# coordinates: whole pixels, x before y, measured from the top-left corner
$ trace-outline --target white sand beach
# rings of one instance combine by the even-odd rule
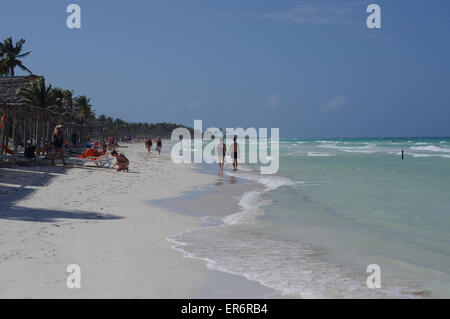
[[[184,258],[180,252],[172,249],[165,238],[200,224],[197,218],[175,214],[149,205],[144,201],[180,195],[185,190],[212,182],[214,177],[194,172],[189,166],[174,165],[167,154],[147,154],[142,144],[129,144],[127,148],[120,149],[130,160],[130,173],[119,173],[114,170],[91,166],[75,167],[53,167],[48,165],[15,167],[0,166],[0,294],[0,298],[186,298],[193,295],[205,284],[207,269],[201,261]],[[68,264],[78,264],[81,268],[81,289],[67,289],[66,284]]]

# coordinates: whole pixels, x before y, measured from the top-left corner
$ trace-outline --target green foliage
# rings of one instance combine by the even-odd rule
[[[171,134],[174,129],[179,127],[183,127],[187,128],[186,126],[170,123],[159,123],[151,124],[144,122],[135,123],[131,122],[126,122],[120,119],[114,119],[105,115],[100,115],[97,120],[101,123],[101,130],[104,135],[126,136],[139,137],[145,137],[149,136],[153,138],[159,136],[163,138],[170,138]],[[192,129],[188,128],[192,133],[193,131]]]
[[[57,114],[58,121],[62,123],[66,122],[75,122],[83,126],[86,131],[92,122],[98,122],[96,126],[100,125],[100,135],[107,135],[141,137],[150,136],[154,138],[158,136],[165,138],[170,137],[172,131],[176,128],[185,126],[169,123],[155,123],[157,124],[127,122],[119,118],[114,119],[105,115],[100,115],[97,119],[89,98],[83,95],[74,97],[74,91],[60,88],[54,88],[49,84],[47,87],[44,78],[41,78],[29,84],[26,88],[22,89],[18,92],[22,102],[33,106],[52,111]],[[11,36],[0,44],[0,53],[2,57],[0,61],[0,76],[14,76],[14,68],[18,67],[31,73],[29,69],[25,67],[19,59],[27,56],[32,51],[21,54],[25,40],[21,39],[14,46]],[[187,128],[192,132],[194,130]]]
[[[22,61],[18,59],[28,56],[32,52],[30,51],[21,54],[25,40],[21,38],[14,46],[13,42],[12,37],[10,37],[1,42],[0,43],[0,47],[1,65],[4,65],[0,69],[0,74],[3,75],[15,76],[15,68],[18,67],[23,70],[29,72],[27,73],[33,74],[27,67],[23,65]]]
[[[73,113],[75,120],[79,123],[85,123],[90,121],[95,120],[95,113],[92,108],[92,106],[90,103],[90,99],[83,95],[77,97],[73,99],[73,107],[74,105]]]
[[[44,109],[57,111],[58,100],[58,96],[56,92],[50,84],[47,88],[44,78],[41,78],[35,81],[34,81],[27,87],[20,90],[18,94],[21,98],[22,102],[30,105],[40,107]]]
[[[74,108],[73,97],[74,91],[68,90],[63,90],[59,88],[54,88],[53,90],[57,98],[57,103],[56,108],[57,113],[60,113],[59,120],[63,122],[74,122],[75,120]]]
[[[4,76],[8,75],[9,71],[7,65],[6,60],[2,59],[1,61],[0,59],[0,76]]]

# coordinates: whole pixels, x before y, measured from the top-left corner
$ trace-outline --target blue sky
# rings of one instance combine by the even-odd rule
[[[0,21],[0,37],[26,38],[26,48],[34,52],[23,61],[34,73],[43,75],[55,86],[72,89],[91,98],[98,115],[103,113],[130,121],[174,122],[192,126],[194,119],[203,119],[205,127],[279,127],[282,137],[422,136],[450,136],[450,130],[450,4],[449,0],[330,1],[320,0],[300,1],[230,0],[152,1],[146,0],[112,1],[15,0],[3,3]],[[71,3],[80,4],[82,11],[82,28],[77,30],[66,28],[66,6]],[[382,11],[382,29],[366,28],[366,6],[371,3],[380,4]]]

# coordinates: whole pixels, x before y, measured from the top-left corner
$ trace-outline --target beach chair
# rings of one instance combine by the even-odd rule
[[[75,164],[80,164],[82,165],[86,163],[93,163],[97,165],[95,166],[102,167],[111,167],[112,164],[114,159],[111,157],[109,152],[106,153],[102,155],[98,153],[95,149],[91,148],[87,150],[82,154],[76,157],[69,157],[69,161],[73,162]]]
[[[44,158],[42,157],[28,158],[26,157],[22,154],[14,154],[12,155],[0,155],[0,161],[7,162],[12,164],[16,164],[24,163],[29,164],[34,163],[38,163]]]
[[[92,163],[96,164],[96,166],[101,167],[111,167],[113,163],[113,159],[108,153],[99,157],[90,157],[80,158],[78,157],[74,158],[70,158],[70,160],[74,161],[74,162],[79,164]]]

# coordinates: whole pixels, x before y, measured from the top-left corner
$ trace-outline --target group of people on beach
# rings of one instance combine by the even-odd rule
[[[223,176],[223,170],[227,155],[230,155],[232,159],[233,169],[234,172],[238,171],[238,161],[240,154],[239,144],[237,142],[237,136],[235,135],[228,149],[223,137],[220,137],[220,140],[216,147],[215,152],[218,162],[219,169],[218,174],[219,176]],[[102,143],[102,147],[105,152],[107,147],[112,150],[110,154],[116,159],[116,163],[112,166],[113,168],[117,167],[117,171],[128,171],[129,161],[125,155],[118,153],[115,149],[118,145],[116,138],[110,136],[107,141],[103,138]],[[51,164],[54,165],[56,158],[59,154],[65,166],[66,162],[64,156],[64,126],[59,125],[56,126],[53,134],[52,143],[54,150],[51,160]],[[154,141],[149,136],[145,141],[145,146],[148,152],[150,153],[153,146],[153,141],[156,145],[156,150],[160,155],[162,147],[162,140],[160,136]]]
[[[147,137],[147,138],[145,142],[145,146],[149,154],[151,151],[151,149],[153,145],[153,141],[152,141],[151,137]],[[161,153],[162,145],[162,141],[159,135],[158,138],[156,140],[156,149],[158,152],[159,155]]]
[[[96,145],[92,147],[98,146],[101,147],[103,155],[108,147],[111,151],[112,150],[110,154],[116,159],[116,163],[111,167],[113,168],[117,167],[117,171],[128,171],[129,162],[128,158],[124,155],[116,151],[114,147],[118,147],[118,143],[116,137],[111,136],[106,140],[104,139]],[[51,164],[55,166],[55,159],[59,154],[64,165],[68,165],[67,164],[64,157],[64,131],[65,129],[63,125],[57,125],[54,130],[52,138],[52,145],[54,149],[51,159]],[[72,143],[74,139],[72,135]]]
[[[229,151],[227,153],[227,147],[224,141],[223,137],[220,137],[220,141],[216,147],[216,151],[215,152],[218,160],[219,170],[218,174],[219,176],[223,176],[223,170],[225,162],[226,156],[227,154],[231,156],[232,158],[233,166],[233,170],[235,173],[238,169],[238,160],[240,156],[240,152],[239,145],[237,142],[237,136],[235,135],[233,139],[233,143],[231,144],[230,145]]]

